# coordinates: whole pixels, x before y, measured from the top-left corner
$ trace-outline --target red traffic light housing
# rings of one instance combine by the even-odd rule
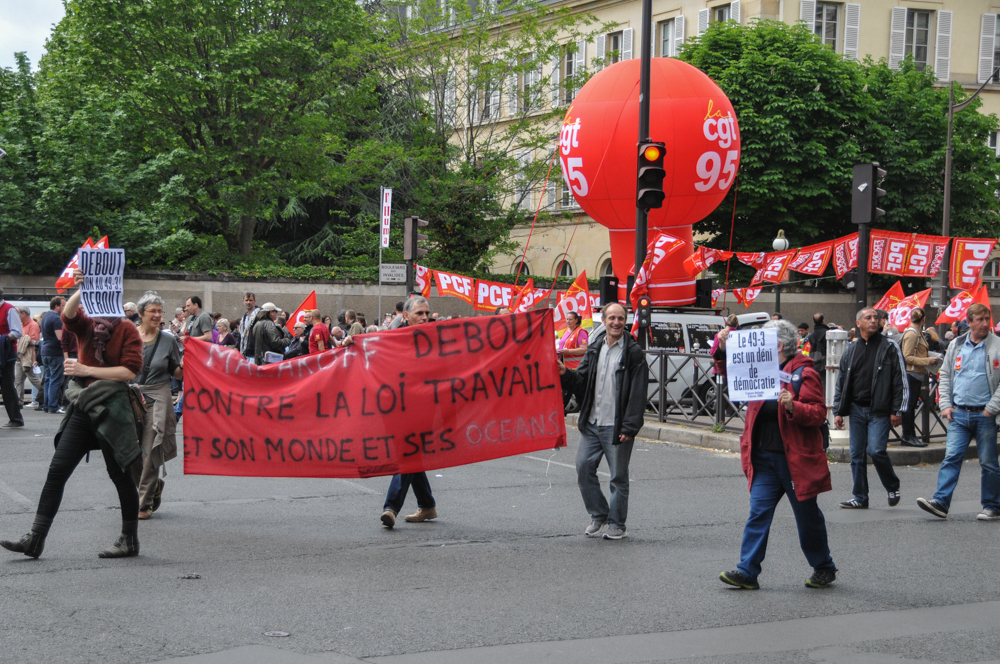
[[[665,143],[648,141],[639,144],[638,161],[637,206],[644,209],[661,208],[665,197],[663,190],[663,181],[665,177],[664,163],[665,151]]]

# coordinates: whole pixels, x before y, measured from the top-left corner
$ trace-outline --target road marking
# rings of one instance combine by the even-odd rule
[[[0,480],[0,490],[16,502],[29,508],[34,506],[32,501],[2,480]]]
[[[555,461],[551,461],[548,459],[527,455],[525,455],[525,459],[526,458],[551,464],[560,466],[574,470],[577,468],[573,465]],[[597,474],[606,477],[610,477],[610,473],[602,471],[597,471]]]

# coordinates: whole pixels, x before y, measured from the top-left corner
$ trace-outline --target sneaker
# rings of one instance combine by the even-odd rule
[[[396,513],[390,509],[386,509],[382,514],[380,518],[381,522],[386,528],[391,529],[394,527],[396,520]]]
[[[811,577],[805,581],[805,586],[811,588],[827,588],[836,578],[836,570],[815,570]]]
[[[621,540],[628,537],[628,533],[625,529],[615,525],[609,525],[607,530],[603,535],[603,539],[608,540]]]
[[[933,499],[927,500],[921,497],[917,499],[917,503],[920,508],[942,519],[947,517],[947,510],[937,501]]]
[[[720,573],[719,580],[726,584],[743,589],[756,590],[760,587],[756,579],[752,579],[747,576],[738,570]]]
[[[984,508],[982,512],[977,515],[977,520],[988,521],[1000,520],[1000,511],[994,510],[990,508]]]
[[[24,427],[24,423],[22,422],[9,421],[9,422],[1,426],[0,428],[11,429],[16,428],[20,428]]]
[[[607,522],[605,521],[592,520],[591,524],[587,528],[585,531],[585,536],[590,537],[601,537],[601,532],[604,528]]]
[[[147,520],[152,517],[153,511],[150,507],[139,509],[138,516],[138,520]]]
[[[861,501],[855,498],[839,503],[839,506],[844,509],[868,509],[868,501]]]
[[[888,501],[888,505],[891,507],[898,505],[901,499],[901,494],[898,490],[896,491],[891,491],[887,492]]]
[[[422,522],[434,519],[438,516],[435,507],[426,509],[420,508],[414,513],[404,517],[405,521],[410,522]]]
[[[62,415],[66,413],[65,409],[61,407],[56,411],[55,410],[55,414],[59,414]]]
[[[44,410],[43,406],[41,404],[37,403],[32,403],[31,408],[35,411]]]

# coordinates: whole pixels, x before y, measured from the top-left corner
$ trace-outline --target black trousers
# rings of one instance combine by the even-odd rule
[[[45,484],[42,491],[37,512],[34,530],[40,530],[37,526],[41,525],[47,529],[59,508],[66,483],[83,457],[92,449],[100,448],[106,464],[108,473],[118,492],[121,508],[123,523],[137,522],[139,508],[138,493],[131,476],[120,468],[111,449],[99,441],[93,431],[89,418],[81,411],[77,410],[73,414],[62,434],[51,462]]]
[[[902,437],[905,438],[915,437],[915,412],[917,404],[920,398],[920,393],[923,383],[921,380],[915,378],[911,375],[907,374],[908,385],[909,389],[909,401],[907,409],[902,415]]]
[[[19,396],[16,392],[14,377],[15,371],[15,362],[19,360],[14,360],[4,363],[0,363],[0,393],[2,395],[6,412],[9,420],[15,422],[23,424],[23,418],[21,414],[21,410],[23,401],[23,394]]]

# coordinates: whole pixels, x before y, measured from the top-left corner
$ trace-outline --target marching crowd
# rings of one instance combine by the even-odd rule
[[[233,322],[207,312],[195,295],[166,323],[163,298],[151,291],[125,306],[127,318],[89,318],[80,306],[80,294],[54,298],[40,322],[3,300],[0,290],[0,352],[4,400],[12,429],[23,425],[19,410],[25,378],[37,389],[36,409],[64,415],[55,440],[56,446],[31,530],[17,541],[0,541],[3,548],[38,558],[60,503],[64,485],[83,456],[100,448],[122,506],[122,533],[99,557],[128,557],[139,553],[138,521],[151,518],[163,498],[165,463],[176,456],[175,427],[182,407],[183,337],[236,348],[248,361],[260,364],[352,344],[356,336],[434,321],[426,298],[415,296],[398,303],[379,325],[367,325],[363,314],[345,310],[335,322],[317,310],[305,313],[288,332],[286,315],[270,301],[258,307],[254,293],[244,293],[245,314]],[[947,346],[924,328],[924,311],[912,310],[911,325],[899,334],[887,324],[885,312],[866,307],[857,313],[854,338],[841,357],[833,413],[838,430],[849,417],[853,495],[838,505],[845,509],[868,509],[870,496],[866,461],[870,456],[891,508],[901,502],[901,485],[886,451],[891,427],[903,425],[903,445],[923,446],[915,435],[913,414],[922,389],[936,372],[940,415],[949,422],[945,455],[932,499],[917,498],[920,509],[946,519],[968,445],[975,437],[982,471],[982,521],[1000,520],[1000,468],[997,456],[997,430],[1000,416],[1000,340],[992,334],[990,308],[975,303],[968,308],[967,324],[953,329]],[[757,588],[775,507],[787,495],[798,526],[801,547],[813,571],[805,585],[816,588],[828,587],[837,577],[817,496],[833,489],[826,453],[829,438],[824,383],[829,325],[816,313],[813,332],[775,316],[764,327],[776,329],[778,356],[783,373],[779,399],[748,403],[740,454],[751,496],[737,569],[719,575],[724,583],[746,589]],[[557,344],[564,399],[577,405],[580,440],[576,461],[579,489],[591,522],[584,535],[613,541],[626,538],[629,488],[628,468],[634,439],[644,422],[648,374],[644,350],[626,330],[626,309],[615,302],[603,307],[603,325],[588,335],[576,313],[567,315],[568,328]],[[438,517],[429,479],[423,472],[392,477],[379,522],[393,529],[412,485],[418,510],[404,519],[412,523]],[[711,347],[717,370],[725,373],[725,343],[738,321],[732,316]],[[596,472],[602,457],[610,466],[610,500],[603,492]]]

